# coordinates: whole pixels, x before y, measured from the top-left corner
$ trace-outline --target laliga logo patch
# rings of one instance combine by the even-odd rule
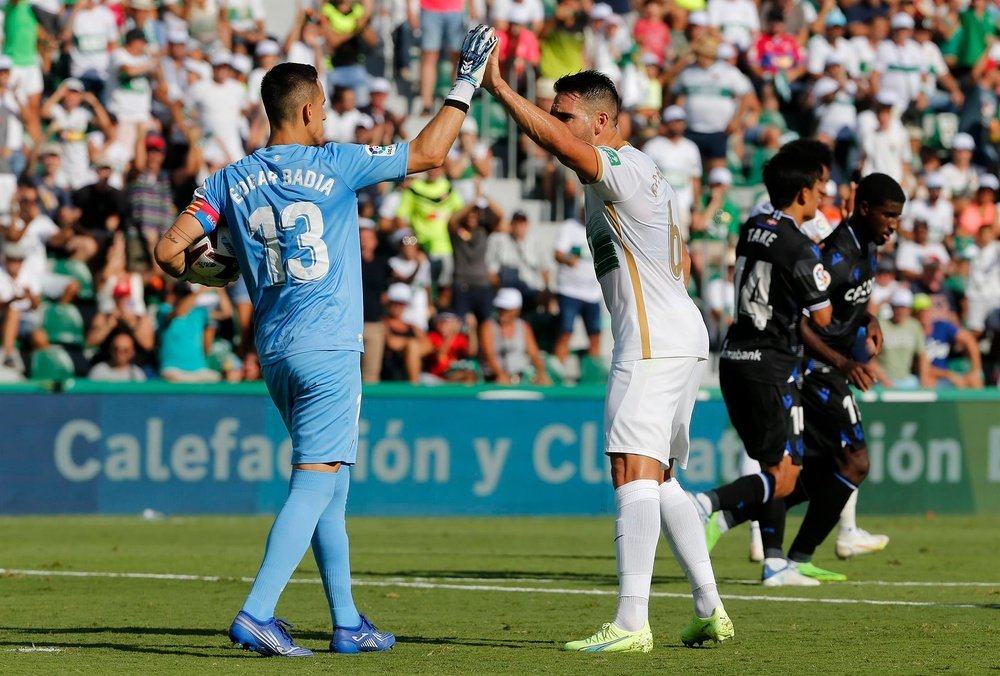
[[[365,147],[366,153],[373,157],[390,157],[394,155],[396,151],[396,144],[386,146],[379,146],[369,145]]]
[[[813,269],[812,274],[817,288],[821,291],[826,291],[829,286],[831,279],[831,277],[822,264],[817,264]]]

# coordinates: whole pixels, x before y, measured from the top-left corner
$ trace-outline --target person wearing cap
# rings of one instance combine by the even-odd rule
[[[484,324],[481,332],[480,355],[486,380],[501,385],[515,385],[529,382],[536,385],[552,385],[547,372],[531,326],[521,317],[522,299],[520,292],[513,288],[500,288],[492,303],[496,310],[496,319],[490,318]]]
[[[899,288],[890,298],[892,313],[890,321],[882,324],[883,342],[883,349],[873,362],[878,368],[879,382],[885,387],[891,389],[901,389],[932,388],[934,383],[930,375],[929,362],[927,357],[925,333],[921,324],[912,315],[914,295],[908,288]]]
[[[48,348],[48,337],[41,324],[41,317],[38,311],[41,301],[41,281],[35,273],[24,264],[29,254],[28,248],[18,242],[4,241],[1,249],[3,264],[0,268],[0,313],[2,313],[2,353],[3,366],[23,372],[24,370],[16,344],[18,339],[30,345],[33,350]]]
[[[191,161],[171,172],[166,171],[167,144],[163,137],[154,133],[147,133],[137,140],[133,161],[127,176],[126,196],[130,207],[130,225],[139,229],[146,241],[151,255],[157,241],[171,226],[177,213],[173,198],[174,186],[196,177]],[[197,152],[189,146],[188,153]]]
[[[234,78],[231,62],[232,54],[222,51],[218,51],[211,54],[212,78],[196,81],[189,89],[186,99],[195,108],[195,115],[203,135],[214,139],[216,143],[222,145],[231,162],[240,159],[246,154],[241,133],[246,116],[252,111],[253,107],[248,98],[246,90],[240,82]],[[347,140],[353,140],[353,127],[351,135]]]
[[[844,69],[850,78],[858,78],[861,74],[857,54],[850,41],[846,37],[847,20],[843,11],[835,5],[827,14],[824,24],[824,32],[813,35],[806,44],[806,55],[807,70],[810,76],[817,78],[821,77],[827,69],[833,59]]]
[[[876,269],[871,297],[869,303],[869,313],[884,322],[891,317],[891,309],[889,303],[891,296],[904,285],[897,280],[897,274],[895,264],[892,258],[884,255],[879,258]]]
[[[843,66],[838,62],[835,54],[830,54],[823,76],[816,80],[811,89],[807,103],[812,105],[817,121],[816,137],[831,145],[837,144],[840,158],[846,156],[848,144],[853,144],[857,132],[858,118],[856,99],[858,88],[855,80],[843,77]]]
[[[676,192],[681,222],[682,235],[687,239],[695,206],[701,203],[702,186],[701,182],[702,174],[701,154],[697,145],[685,136],[687,115],[681,106],[673,105],[664,109],[661,118],[660,133],[651,139],[642,147],[643,151],[652,158],[660,172]]]
[[[614,13],[610,5],[603,3],[598,3],[591,6],[590,21],[585,31],[585,60],[588,67],[606,74],[617,83],[623,83],[623,64],[629,60],[622,58],[628,55],[634,44],[631,36],[621,17]],[[632,108],[635,104],[634,95],[623,87],[623,92],[626,96],[625,107]]]
[[[480,185],[493,174],[493,153],[488,143],[479,140],[478,125],[474,118],[467,117],[462,126],[458,141],[449,152],[445,166],[448,177],[467,204],[474,201]]]
[[[401,116],[388,109],[387,104],[392,88],[391,83],[386,78],[379,77],[371,79],[369,92],[370,104],[361,110],[375,121],[375,137],[374,144],[379,145],[389,145],[398,139],[405,139],[405,133],[402,127],[406,116]]]
[[[134,28],[126,33],[123,46],[111,53],[107,93],[108,111],[115,115],[120,125],[119,131],[120,141],[126,148],[132,148],[141,129],[151,118],[153,83],[157,81],[159,69],[157,62],[146,53],[147,40],[143,31]]]
[[[739,235],[740,224],[740,209],[730,200],[729,193],[733,180],[731,172],[723,167],[716,167],[709,172],[707,182],[708,190],[703,194],[697,217],[693,222],[690,236],[692,269],[705,274],[709,268],[716,269],[721,265],[724,253]]]
[[[952,137],[951,148],[951,160],[940,168],[939,172],[944,184],[941,194],[953,200],[972,197],[978,189],[979,181],[979,169],[973,165],[973,155],[976,148],[976,142],[970,134],[963,132],[959,132]]]
[[[944,244],[949,250],[953,248],[953,238],[955,215],[955,210],[952,201],[943,195],[944,180],[939,172],[932,172],[924,175],[923,182],[927,192],[927,197],[910,200],[904,212],[903,223],[900,234],[905,238],[910,239],[914,228],[915,220],[921,220],[928,225],[928,241]]]
[[[380,377],[382,382],[408,382],[419,385],[423,358],[432,350],[425,331],[407,321],[404,316],[412,300],[412,291],[409,284],[398,282],[390,285],[386,294],[388,305],[383,321],[385,340],[382,367]]]
[[[111,265],[107,279],[97,291],[97,311],[86,333],[85,344],[89,348],[106,349],[110,338],[117,333],[127,333],[133,340],[137,355],[143,364],[152,364],[152,359],[156,346],[156,330],[143,298],[143,283],[141,274],[126,272],[124,260],[119,260]]]
[[[967,241],[973,238],[983,227],[1000,228],[1000,212],[997,208],[997,197],[1000,192],[1000,181],[995,174],[985,173],[979,177],[979,185],[973,200],[961,212],[958,217],[958,233]]]
[[[397,253],[388,260],[390,275],[390,283],[406,283],[411,289],[411,299],[403,316],[403,320],[427,332],[430,308],[432,280],[430,263],[425,253],[421,251],[416,236],[408,227],[393,232],[392,242],[397,248]]]
[[[891,37],[880,42],[877,48],[872,76],[872,89],[877,92],[884,91],[891,92],[895,97],[895,106],[900,113],[906,111],[916,100],[921,91],[921,81],[928,71],[923,52],[919,46],[912,38],[915,22],[910,15],[900,12],[890,18]]]
[[[972,333],[955,323],[947,313],[940,313],[935,309],[931,298],[925,294],[914,294],[912,311],[914,316],[923,327],[925,336],[925,349],[928,363],[929,377],[937,388],[980,389],[984,388],[982,362],[982,357],[978,341]],[[956,370],[951,359],[953,355],[960,357],[966,368]]]
[[[80,216],[76,228],[78,235],[94,240],[84,248],[89,249],[96,246],[99,255],[106,253],[111,244],[115,233],[125,225],[128,215],[128,205],[124,192],[111,184],[113,169],[111,161],[104,155],[94,160],[93,167],[96,177],[95,181],[76,190],[72,194],[73,206],[79,209]]]
[[[39,192],[39,200],[42,211],[50,218],[60,224],[68,224],[67,214],[62,213],[63,208],[71,207],[70,179],[64,167],[62,147],[56,143],[48,143],[41,146],[38,153],[38,163],[40,167],[31,171],[35,178],[35,184]]]
[[[103,91],[109,75],[110,55],[118,47],[120,35],[115,15],[107,5],[90,0],[78,0],[73,5],[60,36],[63,41],[71,45],[69,52],[70,64],[70,76],[83,82],[88,89],[99,97]]]
[[[966,303],[965,324],[979,339],[985,334],[990,317],[1000,320],[1000,240],[1000,228],[982,226],[976,236],[969,267],[966,288]],[[997,345],[992,348],[996,354]],[[994,336],[994,342],[999,340]]]
[[[75,78],[67,78],[45,102],[41,110],[42,119],[48,120],[48,133],[57,137],[63,156],[63,164],[72,188],[76,190],[89,182],[90,152],[86,138],[89,128],[94,127],[106,134],[111,126],[111,121],[96,95],[86,90],[83,82]]]
[[[757,5],[751,0],[709,0],[706,9],[710,25],[720,30],[724,41],[735,46],[742,52],[746,52],[750,47],[761,29],[760,18]]]
[[[531,227],[527,213],[517,209],[511,216],[508,232],[497,230],[491,233],[487,239],[486,264],[492,286],[496,288],[504,287],[517,289],[521,294],[527,312],[533,312],[539,308],[546,309],[549,301],[550,272],[544,246],[538,241],[534,231]]]
[[[672,83],[670,91],[674,98],[673,104],[683,108],[687,117],[687,127],[686,136],[698,146],[705,164],[709,169],[719,166],[724,166],[729,135],[742,129],[744,115],[752,107],[755,97],[750,80],[732,65],[717,60],[718,40],[707,35],[700,38],[692,47],[695,58],[694,62],[687,66]]]
[[[909,134],[896,118],[895,109],[898,103],[898,98],[886,88],[877,94],[875,104],[876,128],[859,130],[861,150],[861,171],[863,176],[873,173],[884,173],[904,184],[910,173],[911,147]]]

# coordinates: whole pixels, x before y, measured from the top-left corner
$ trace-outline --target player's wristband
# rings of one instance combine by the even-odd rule
[[[471,100],[476,91],[477,87],[470,82],[460,79],[455,82],[451,90],[445,100],[445,106],[452,102],[464,104],[464,110],[467,112],[471,103]],[[454,106],[461,108],[462,106]]]

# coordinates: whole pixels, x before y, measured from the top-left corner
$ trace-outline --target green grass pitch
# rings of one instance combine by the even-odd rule
[[[676,635],[692,612],[686,583],[661,539],[651,602],[651,621],[657,645],[650,655],[564,654],[557,649],[563,641],[585,637],[614,616],[616,586],[612,518],[349,519],[357,605],[382,628],[397,633],[398,645],[390,654],[340,656],[322,652],[307,660],[264,659],[232,647],[223,633],[243,600],[259,562],[270,518],[177,517],[153,522],[128,517],[0,518],[0,618],[0,674],[265,674],[360,673],[427,674],[554,673],[602,674],[689,673],[699,674],[894,673],[983,673],[1000,671],[1000,517],[862,518],[863,526],[893,536],[886,552],[839,563],[827,542],[815,563],[848,573],[852,581],[811,588],[766,589],[752,583],[760,568],[746,561],[746,529],[725,536],[713,556],[722,592],[737,631],[734,641],[699,649],[682,648]],[[330,620],[312,556],[308,554],[279,603],[278,614],[297,624],[293,634],[306,648],[326,650]],[[67,575],[76,572],[141,574],[130,577]],[[149,579],[149,573],[193,576],[188,579]],[[789,539],[799,520],[790,520]]]

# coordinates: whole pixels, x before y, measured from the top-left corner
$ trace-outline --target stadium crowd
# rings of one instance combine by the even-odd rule
[[[620,130],[654,159],[675,190],[693,264],[691,292],[702,308],[717,350],[732,318],[735,239],[742,221],[763,195],[761,168],[786,140],[812,135],[830,144],[835,157],[822,214],[832,227],[842,220],[858,173],[884,172],[900,181],[909,196],[899,232],[880,261],[870,304],[882,319],[886,348],[878,360],[885,387],[995,387],[1000,367],[1000,219],[997,209],[1000,138],[1000,6],[986,0],[821,0],[613,0],[607,4],[576,0],[337,0],[299,10],[287,35],[272,35],[261,0],[5,0],[0,61],[0,223],[4,237],[0,292],[4,379],[88,377],[99,380],[200,382],[259,380],[249,301],[240,281],[222,291],[175,282],[158,270],[150,250],[205,177],[266,143],[268,131],[258,92],[263,73],[281,60],[315,64],[327,86],[326,140],[381,146],[406,139],[407,119],[430,112],[470,22],[487,21],[499,30],[502,66],[521,90],[547,110],[559,76],[592,67],[615,79],[623,100]],[[580,212],[581,186],[538,147],[510,133],[501,109],[480,93],[443,170],[363,192],[359,201],[365,298],[364,381],[538,383],[602,380],[600,293]],[[553,246],[521,202],[498,204],[490,186],[497,177],[518,177],[524,200],[540,200],[558,229]]]

